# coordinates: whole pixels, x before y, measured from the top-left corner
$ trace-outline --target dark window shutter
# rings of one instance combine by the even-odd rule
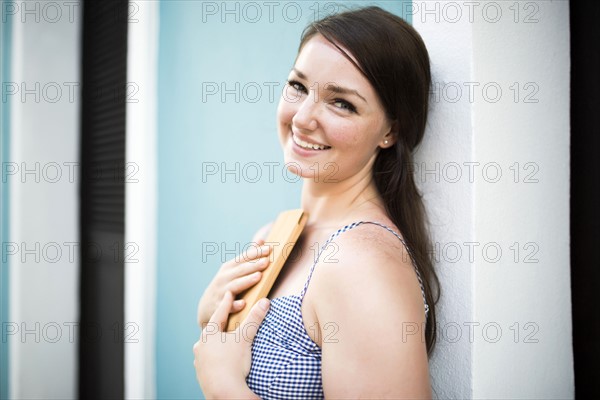
[[[600,67],[600,53],[598,46],[600,39],[600,31],[598,23],[600,16],[600,5],[596,2],[584,2],[570,1],[569,5],[571,57],[571,144],[570,152],[571,170],[570,228],[571,240],[571,276],[575,389],[575,399],[599,398],[600,394],[600,370],[597,365],[600,354],[600,321],[596,307],[600,282],[600,272],[597,253],[600,243],[600,184],[600,171],[597,155],[600,144],[598,129],[600,125],[600,110],[597,95],[600,85],[598,74]]]
[[[124,263],[123,259],[125,190],[124,181],[125,151],[125,101],[127,42],[127,1],[88,1],[83,4],[82,88],[81,116],[81,180],[80,195],[81,255],[80,295],[81,303],[79,373],[79,397],[83,399],[124,398],[124,355],[123,336],[124,312]]]

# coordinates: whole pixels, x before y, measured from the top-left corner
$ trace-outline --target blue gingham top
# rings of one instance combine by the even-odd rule
[[[333,233],[321,248],[312,266],[307,280],[300,295],[290,295],[275,298],[271,300],[270,308],[259,329],[252,344],[252,360],[250,372],[246,379],[249,388],[263,399],[324,399],[321,374],[321,349],[310,337],[304,327],[301,309],[303,297],[307,289],[315,267],[322,252],[333,239],[342,233],[362,224],[374,224],[386,229],[395,235],[404,245],[412,259],[422,291],[426,317],[429,310],[426,300],[421,277],[413,257],[405,242],[398,234],[388,227],[377,222],[359,221],[345,226]]]

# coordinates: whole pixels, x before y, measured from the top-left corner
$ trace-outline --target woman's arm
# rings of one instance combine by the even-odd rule
[[[198,324],[201,328],[207,323],[221,301],[226,290],[230,290],[236,295],[258,283],[262,275],[262,272],[269,264],[271,246],[264,246],[264,242],[271,227],[272,223],[264,226],[256,232],[252,241],[262,247],[251,246],[248,251],[235,257],[235,258],[224,263],[204,292],[198,304],[197,311]],[[242,299],[234,301],[231,311],[233,313],[242,310],[245,306],[245,301]],[[256,262],[262,257],[264,258],[263,262]]]
[[[267,268],[268,262],[259,265],[253,261],[261,255],[265,257],[269,255],[270,250],[267,245],[262,252],[255,251],[223,264],[201,299],[198,306],[198,323],[203,330],[201,338],[193,347],[195,358],[194,363],[198,380],[206,398],[242,398],[259,399],[247,386],[245,379],[249,371],[251,359],[250,349],[252,341],[260,323],[266,314],[267,309],[259,308],[259,303],[253,307],[249,316],[236,333],[223,333],[229,313],[238,311],[245,307],[243,300],[234,301],[234,295],[245,289],[254,285],[258,280],[252,278],[251,272]],[[262,227],[255,235],[252,241],[262,245],[271,227],[271,223]],[[238,332],[242,328],[243,336]],[[244,260],[241,264],[238,260]]]
[[[311,283],[315,285],[315,309],[322,335],[322,375],[325,396],[329,398],[367,397],[372,398],[431,398],[427,355],[424,337],[425,318],[423,300],[415,271],[408,257],[402,257],[406,252],[397,238],[376,226],[362,226],[344,234],[336,240],[340,250],[336,253],[336,262],[320,262]]]
[[[193,345],[195,374],[206,398],[221,399],[241,398],[260,399],[247,385],[245,379],[249,373],[251,365],[251,345],[261,323],[267,313],[270,304],[268,299],[263,299],[253,306],[250,313],[238,328],[233,332],[226,333],[224,331],[234,298],[232,292],[228,291],[203,330],[199,341]]]

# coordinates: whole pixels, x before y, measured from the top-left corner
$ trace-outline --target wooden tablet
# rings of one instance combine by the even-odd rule
[[[265,240],[265,244],[271,246],[271,252],[269,256],[270,264],[262,273],[261,280],[254,286],[239,294],[236,299],[243,298],[246,303],[245,307],[240,311],[236,313],[230,314],[226,331],[228,332],[234,330],[239,326],[249,313],[252,307],[262,298],[267,296],[275,282],[284,264],[291,252],[293,247],[298,239],[308,219],[308,214],[300,209],[281,212],[273,224],[267,238]]]

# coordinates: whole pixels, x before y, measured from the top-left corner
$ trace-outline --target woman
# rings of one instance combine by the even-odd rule
[[[374,6],[329,16],[308,26],[302,36],[299,52],[277,110],[278,132],[286,163],[303,178],[302,208],[309,213],[309,221],[270,294],[271,301],[264,299],[256,305],[237,332],[221,333],[229,313],[241,310],[245,305],[234,296],[257,282],[267,264],[268,248],[224,264],[199,303],[199,323],[206,329],[194,347],[197,376],[206,397],[317,398],[328,397],[431,398],[427,359],[435,342],[435,304],[439,295],[437,278],[428,254],[429,245],[423,205],[411,173],[412,152],[423,137],[427,117],[430,75],[428,54],[419,34],[402,19]],[[310,248],[314,243],[323,244],[316,258]],[[265,239],[268,227],[260,230],[254,240]]]

